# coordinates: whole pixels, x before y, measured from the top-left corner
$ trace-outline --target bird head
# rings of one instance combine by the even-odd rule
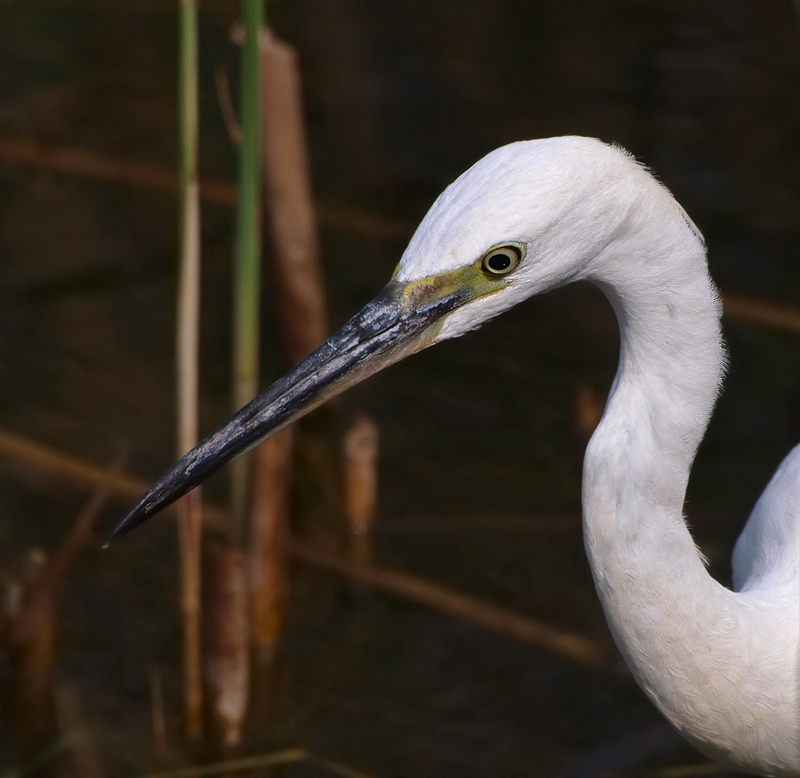
[[[652,180],[625,152],[592,139],[568,137],[515,143],[492,151],[449,186],[435,202],[412,238],[393,277],[382,292],[326,342],[189,452],[148,491],[117,527],[110,539],[123,535],[208,478],[213,472],[338,393],[390,364],[442,340],[460,335],[535,294],[587,276],[592,263],[617,235],[628,209],[626,180],[635,170]]]

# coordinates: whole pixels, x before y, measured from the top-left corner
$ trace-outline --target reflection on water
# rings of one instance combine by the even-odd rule
[[[712,272],[721,287],[798,305],[798,36],[791,3],[662,4],[631,3],[298,0],[269,7],[276,30],[297,46],[303,69],[315,184],[321,202],[384,217],[395,229],[364,232],[330,218],[323,223],[325,269],[337,325],[369,299],[390,275],[414,224],[445,185],[490,148],[522,138],[579,133],[621,143],[651,166],[676,195],[707,237]],[[614,742],[624,753],[632,735],[662,731],[656,713],[627,679],[578,672],[498,637],[383,597],[338,591],[325,608],[298,614],[287,650],[290,672],[286,712],[275,740],[302,742],[379,775],[554,775]],[[108,461],[120,439],[131,441],[133,471],[154,478],[172,458],[172,328],[175,281],[175,203],[162,195],[39,171],[0,161],[1,426],[99,462]],[[381,517],[523,515],[578,510],[580,445],[573,428],[578,388],[607,389],[614,371],[616,328],[610,309],[596,290],[579,286],[531,302],[472,335],[419,356],[354,390],[317,426],[333,435],[355,409],[367,409],[380,421],[382,442]],[[4,4],[0,9],[0,136],[30,138],[132,160],[174,166],[174,16],[169,5],[143,0],[112,4],[79,0]],[[82,690],[85,708],[114,770],[133,771],[148,766],[147,666],[166,667],[168,703],[178,710],[174,545],[170,525],[162,521],[107,552],[89,549],[65,592],[61,674]],[[731,366],[727,387],[701,452],[688,509],[702,546],[724,579],[734,537],[772,470],[800,434],[797,412],[800,356],[797,338],[726,320]],[[606,635],[578,536],[477,532],[383,536],[380,559],[519,611],[587,634]],[[228,302],[232,212],[221,205],[204,209],[203,428],[209,429],[227,414]],[[31,545],[54,547],[82,498],[58,486],[4,471],[0,499],[0,561],[5,570]],[[203,12],[202,171],[209,179],[232,180],[234,155],[215,104],[213,71],[237,62],[227,34],[237,9],[219,0]],[[267,352],[264,375],[275,375],[280,361]]]

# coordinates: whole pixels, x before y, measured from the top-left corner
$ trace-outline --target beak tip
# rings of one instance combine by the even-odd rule
[[[103,549],[107,549],[117,540],[130,532],[138,522],[134,523],[130,523],[131,515],[129,515],[119,522],[102,547]]]
[[[198,485],[208,471],[203,471],[199,479],[195,473],[191,478],[187,475],[186,456],[145,493],[139,500],[118,523],[102,548],[107,548],[117,540],[130,533],[148,520],[154,515],[176,501],[186,493]],[[210,470],[215,470],[217,465]]]
[[[128,534],[145,521],[154,513],[152,503],[148,503],[149,492],[121,519],[112,532],[103,546],[104,549],[110,548],[111,544]]]

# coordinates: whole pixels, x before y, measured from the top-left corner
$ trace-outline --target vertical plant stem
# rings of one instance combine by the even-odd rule
[[[327,331],[325,298],[319,261],[316,221],[305,138],[299,65],[293,48],[265,31],[259,50],[262,70],[262,141],[265,188],[265,214],[271,237],[272,278],[285,360],[294,364],[324,341]],[[253,678],[250,724],[254,729],[267,730],[280,704],[281,674],[280,647],[285,620],[285,593],[289,586],[283,541],[288,519],[292,452],[292,431],[287,429],[258,448],[254,473],[249,551],[250,558]]]
[[[180,222],[181,259],[177,311],[177,368],[178,444],[179,454],[183,454],[197,443],[200,276],[200,206],[197,167],[198,127],[198,72],[197,11],[196,0],[180,0],[179,84],[181,205]],[[202,522],[199,488],[185,497],[179,505],[179,540],[181,559],[181,606],[183,621],[183,666],[185,723],[189,740],[199,742],[202,738],[201,592],[201,556]]]
[[[319,256],[317,226],[303,114],[301,76],[296,53],[291,46],[268,33],[263,41],[261,54],[263,66],[264,94],[262,110],[264,165],[266,188],[267,214],[273,250],[273,277],[285,359],[290,364],[295,364],[310,353],[324,341],[328,334],[327,307]]]
[[[263,0],[242,0],[242,14],[244,33],[242,57],[241,104],[242,141],[239,148],[239,167],[238,176],[239,198],[237,214],[233,312],[234,320],[233,350],[234,372],[233,404],[237,410],[257,394],[259,359],[260,230],[261,185],[262,171],[260,161],[261,126],[261,75],[259,51],[259,41],[264,20]],[[246,541],[247,531],[246,499],[251,458],[244,456],[233,469],[231,542],[234,547],[242,547]]]
[[[54,725],[52,692],[57,649],[58,605],[52,588],[41,585],[47,573],[48,557],[41,549],[29,549],[26,561],[26,569],[19,591],[19,605],[12,614],[4,639],[4,647],[11,672],[10,696],[12,714],[9,718],[9,737],[22,759],[30,759],[52,739]]]
[[[55,675],[59,626],[59,597],[66,578],[78,559],[125,463],[125,452],[117,455],[111,468],[79,513],[69,531],[50,561],[42,551],[31,549],[25,574],[18,585],[17,596],[8,599],[4,606],[5,625],[1,637],[8,667],[11,671],[11,737],[21,753],[34,753],[52,738],[53,712],[53,682]]]
[[[227,750],[241,745],[249,698],[250,670],[249,658],[248,583],[246,557],[241,550],[228,548],[221,544],[208,543],[209,598],[208,603],[208,648],[205,659],[211,728],[216,740]]]
[[[378,490],[379,431],[376,424],[366,416],[360,416],[346,433],[343,444],[344,466],[344,482],[345,512],[351,532],[350,541],[350,555],[353,562],[366,564],[372,561],[372,533]]]
[[[259,446],[255,453],[255,482],[253,491],[252,522],[249,546],[249,560],[252,656],[253,657],[250,726],[255,731],[267,731],[277,710],[278,664],[277,659],[284,628],[286,591],[288,587],[284,542],[289,510],[289,486],[291,474],[292,429],[287,429]]]

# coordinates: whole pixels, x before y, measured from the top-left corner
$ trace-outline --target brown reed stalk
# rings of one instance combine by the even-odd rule
[[[63,583],[89,539],[94,525],[126,460],[126,453],[122,452],[115,457],[113,465],[79,513],[62,543],[50,559],[41,550],[31,549],[25,574],[17,584],[18,596],[12,612],[6,614],[3,640],[12,670],[15,740],[23,749],[38,749],[48,741],[53,725],[53,685],[59,617],[58,602]]]
[[[251,513],[251,536],[249,558],[251,619],[251,638],[253,649],[253,675],[250,723],[253,728],[264,729],[269,725],[276,709],[276,658],[284,627],[284,610],[287,585],[284,552],[284,542],[288,519],[289,484],[291,475],[292,432],[289,428],[256,448],[255,483]]]
[[[318,257],[318,240],[306,147],[299,72],[295,53],[291,47],[277,40],[266,29],[261,37],[260,56],[263,89],[261,114],[266,216],[271,238],[275,294],[285,359],[292,364],[306,355],[324,340],[327,331],[325,300]],[[288,516],[292,436],[288,429],[258,448],[252,491],[250,562],[252,635],[254,656],[252,723],[254,727],[266,727],[276,708],[278,679],[276,659],[283,627],[283,610],[286,587],[282,539]]]
[[[723,305],[723,313],[728,317],[765,326],[780,331],[792,334],[800,334],[800,310],[766,300],[754,298],[738,292],[724,291],[722,295]]]
[[[180,604],[183,642],[182,669],[184,722],[187,736],[192,743],[200,743],[203,737],[202,643],[202,610],[201,597],[202,577],[201,563],[203,529],[200,490],[196,490],[183,497],[177,507],[179,518],[179,551],[181,563]]]
[[[43,479],[50,485],[55,481],[61,487],[83,492],[93,489],[104,482],[108,475],[108,470],[75,456],[5,430],[0,430],[0,454],[6,466],[13,467],[21,476]],[[138,499],[148,489],[148,482],[124,473],[114,475],[107,499],[126,503]],[[221,535],[228,525],[227,513],[208,505],[203,512],[204,527]],[[166,508],[164,515],[169,515],[175,505]]]
[[[57,595],[62,583],[74,565],[79,554],[87,544],[98,518],[113,491],[114,484],[124,468],[128,458],[127,447],[119,451],[105,475],[79,513],[61,545],[52,557],[35,589],[31,590],[31,596],[35,598],[42,592],[47,592],[52,596]]]
[[[384,534],[404,534],[479,531],[494,532],[514,531],[550,534],[574,533],[581,530],[580,517],[573,514],[553,514],[519,515],[495,514],[475,516],[448,517],[415,514],[394,522],[382,522],[375,525],[375,531]],[[93,488],[108,474],[100,467],[74,456],[0,429],[0,454],[6,467],[13,467],[22,474],[34,475],[76,490],[83,491]],[[138,498],[149,487],[146,481],[121,473],[114,481],[109,499],[125,502]],[[206,505],[203,512],[204,528],[219,535],[223,534],[227,525],[227,514],[217,507]],[[171,506],[165,509],[165,514],[171,510]]]
[[[177,380],[177,434],[178,454],[182,455],[198,443],[199,332],[201,260],[200,201],[197,167],[198,147],[198,41],[196,0],[180,0],[180,51],[179,86],[181,211],[180,218],[181,257],[177,309],[177,337],[176,358]],[[203,738],[201,637],[201,559],[202,525],[201,490],[196,489],[181,500],[178,506],[181,584],[180,588],[183,646],[183,694],[185,726],[189,740],[196,743]]]
[[[86,149],[45,143],[27,138],[10,138],[0,136],[0,161],[22,167],[103,182],[107,184],[155,194],[174,195],[179,187],[174,171],[155,164],[116,158]],[[334,229],[375,239],[391,239],[410,235],[415,225],[402,219],[379,216],[348,205],[324,201],[317,204],[317,212],[322,222]],[[201,199],[210,204],[228,207],[235,206],[239,200],[236,187],[232,182],[200,180]]]
[[[286,555],[300,562],[377,588],[437,610],[464,618],[482,627],[509,635],[535,646],[540,646],[536,636],[543,626],[534,621],[505,611],[492,605],[456,593],[457,599],[454,608],[447,589],[419,578],[375,565],[357,565],[326,552],[300,539],[287,536],[285,547]],[[492,529],[514,530],[525,529],[535,532],[575,532],[580,530],[580,521],[567,516],[539,517],[494,516],[487,519],[477,518],[463,520],[464,528],[477,530]],[[87,477],[77,485],[85,487],[96,483],[94,466],[73,457],[21,439],[22,445],[6,453],[14,456],[20,452],[27,462],[38,466],[38,455],[42,455],[48,472],[63,475],[78,471]],[[415,517],[408,522],[410,531],[423,531],[429,526],[435,531],[460,530],[462,520],[439,519],[435,517]],[[603,644],[578,638],[578,645],[586,646],[587,665],[601,664],[607,651]],[[208,527],[220,532],[226,525],[224,511],[206,510],[204,517]],[[134,483],[137,496],[147,488],[146,482],[126,479],[121,488],[125,496],[130,485]],[[402,526],[378,525],[388,532],[404,532],[406,528]],[[549,642],[558,655],[557,640]],[[473,607],[475,619],[469,613]],[[115,477],[112,487],[119,483]],[[582,662],[576,655],[575,662]],[[31,452],[36,452],[30,461]],[[596,663],[591,656],[598,657]]]
[[[552,655],[582,666],[599,669],[607,664],[609,652],[606,646],[585,637],[562,631],[510,612],[410,574],[368,564],[357,564],[322,550],[308,542],[293,538],[287,541],[287,552],[295,559],[346,577],[360,584],[370,586],[513,638]]]
[[[268,32],[262,38],[261,55],[264,96],[262,104],[263,150],[267,215],[274,254],[274,272],[277,302],[286,359],[291,364],[296,363],[323,342],[328,332],[325,295],[318,253],[318,239],[303,116],[300,74],[294,49]]]
[[[17,471],[24,475],[34,473],[51,482],[57,481],[59,487],[70,487],[83,491],[92,490],[107,479],[108,473],[107,468],[90,463],[75,456],[6,430],[0,430],[0,455],[5,466],[16,467]],[[119,500],[129,501],[140,497],[147,484],[143,481],[134,477],[119,473],[114,479],[109,496]]]
[[[249,699],[250,672],[249,657],[248,581],[245,555],[241,550],[228,548],[217,542],[209,542],[207,555],[208,565],[207,571],[208,585],[206,648],[205,657],[205,679],[208,692],[208,705],[213,733],[216,739],[227,749],[235,748],[241,744]]]
[[[40,549],[34,548],[28,550],[22,574],[12,585],[13,597],[7,598],[3,645],[11,671],[10,690],[9,742],[14,744],[16,755],[24,759],[30,758],[52,739],[54,727],[53,698],[52,694],[55,663],[58,613],[57,604],[50,589],[41,587],[49,559],[46,553]]]
[[[354,563],[369,563],[372,559],[373,525],[378,492],[378,470],[379,434],[377,425],[368,416],[359,416],[346,433],[343,442],[344,478],[344,510],[350,530],[350,558]]]

